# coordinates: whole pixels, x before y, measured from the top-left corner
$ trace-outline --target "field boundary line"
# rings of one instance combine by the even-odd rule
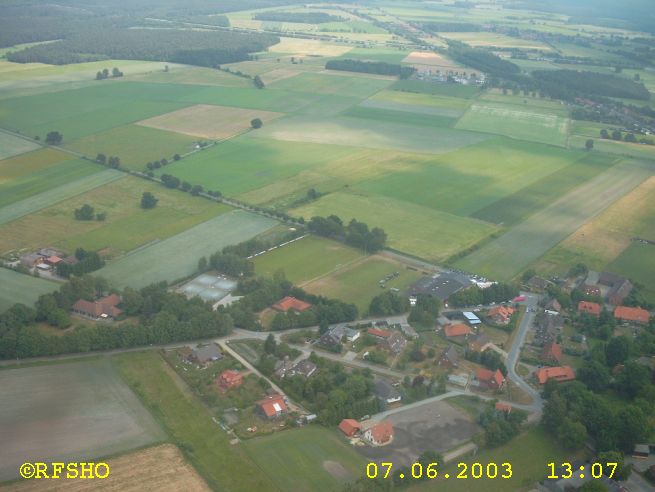
[[[367,255],[360,257],[356,258],[337,267],[330,271],[316,277],[308,280],[297,285],[300,287],[303,287],[311,283],[332,275],[342,270],[350,267],[356,264],[373,257],[375,255]]]

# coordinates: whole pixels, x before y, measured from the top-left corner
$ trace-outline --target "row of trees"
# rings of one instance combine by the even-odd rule
[[[527,419],[528,413],[522,410],[514,408],[511,412],[507,412],[495,409],[495,406],[491,403],[479,417],[479,422],[484,431],[484,444],[489,447],[493,448],[507,443],[514,437],[520,433],[523,424]]]
[[[318,235],[344,241],[345,243],[362,249],[366,252],[376,252],[383,248],[387,238],[385,231],[377,226],[369,230],[368,224],[352,219],[346,226],[337,215],[331,215],[327,217],[314,216],[307,224],[308,230]]]
[[[75,209],[73,215],[76,220],[85,221],[90,221],[94,220],[101,221],[105,221],[107,216],[107,212],[100,212],[96,214],[94,207],[88,204],[84,204],[82,207]]]
[[[606,129],[601,129],[600,134],[601,138],[605,139],[609,139],[617,141],[622,141],[633,143],[640,143],[650,145],[654,145],[655,141],[650,138],[643,137],[638,140],[635,134],[630,132],[626,133],[624,137],[623,134],[619,129],[614,129],[611,133]]]
[[[121,162],[120,157],[116,156],[111,156],[107,157],[104,153],[98,153],[94,161],[102,165],[106,165],[112,168],[116,169],[120,167]]]
[[[400,79],[407,79],[413,75],[416,70],[412,67],[408,67],[397,64],[391,64],[384,62],[373,62],[351,59],[343,59],[339,60],[331,60],[326,63],[325,69],[344,71],[357,72],[400,77]]]
[[[272,11],[262,12],[253,15],[253,19],[263,21],[286,22],[295,23],[318,24],[332,22],[342,22],[346,20],[345,18],[329,14],[325,12],[294,12]]]
[[[63,261],[57,264],[56,269],[57,275],[66,278],[73,276],[80,276],[98,270],[104,266],[105,262],[97,252],[93,251],[87,251],[82,248],[78,248],[75,252],[75,257],[78,261],[74,264],[67,263]]]
[[[106,68],[101,71],[96,72],[96,80],[104,80],[109,78],[110,74],[109,70]],[[123,77],[124,73],[117,68],[115,66],[112,70],[111,75],[112,78],[118,78]]]
[[[512,284],[502,283],[497,283],[483,289],[473,286],[459,291],[453,294],[449,298],[449,302],[452,306],[456,307],[484,305],[494,302],[496,303],[509,301],[519,294],[518,287]]]

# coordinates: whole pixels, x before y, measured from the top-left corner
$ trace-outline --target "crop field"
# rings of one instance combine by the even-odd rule
[[[474,102],[458,123],[455,128],[475,131],[499,134],[518,139],[546,143],[553,145],[566,146],[567,142],[569,119],[535,107],[482,102]]]
[[[26,139],[15,136],[2,132],[0,132],[0,159],[4,159],[31,151],[39,148],[39,145]]]
[[[138,125],[187,135],[215,140],[224,140],[251,128],[251,119],[258,118],[265,124],[283,114],[259,110],[252,110],[221,106],[207,105],[196,105],[140,121]]]
[[[457,121],[457,117],[434,114],[419,113],[395,108],[386,108],[372,107],[368,105],[352,107],[341,113],[344,116],[366,119],[404,125],[413,125],[421,127],[450,127]]]
[[[371,107],[378,107],[384,109],[393,109],[430,114],[440,114],[446,116],[461,116],[470,105],[470,101],[466,99],[460,98],[391,90],[385,90],[379,92],[370,98],[361,103],[362,106]]]
[[[67,461],[82,458],[88,460],[132,449],[161,440],[165,436],[160,428],[106,359],[0,370],[0,384],[3,389],[3,404],[0,408],[0,433],[3,437],[3,444],[0,450],[0,480],[18,478],[18,466],[25,461]]]
[[[415,51],[408,54],[402,61],[407,64],[413,64],[428,65],[438,67],[444,67],[450,69],[460,68],[461,66],[446,56],[432,52],[421,52]]]
[[[591,218],[633,189],[648,177],[652,172],[648,164],[628,160],[616,165],[568,193],[550,205],[532,215],[512,229],[456,263],[455,266],[464,270],[480,273],[494,279],[503,280],[512,278],[581,226]]]
[[[583,225],[543,257],[537,264],[538,270],[559,274],[564,273],[571,267],[580,261],[592,269],[601,271],[631,245],[631,239],[635,237],[655,240],[655,177],[651,177],[610,206],[600,214]]]
[[[132,81],[174,84],[205,85],[211,86],[248,88],[252,87],[252,81],[221,71],[209,68],[188,66],[184,65],[172,66],[169,63],[169,71],[158,70],[153,72],[129,77],[127,79]]]
[[[48,171],[55,168],[55,172],[37,173],[18,186],[13,188],[12,193],[9,197],[13,198],[6,206],[0,201],[0,225],[50,206],[54,204],[124,177],[123,173],[110,169],[103,170],[102,167],[82,161],[69,161],[48,169]],[[71,176],[72,181],[67,183],[66,176]],[[53,176],[52,180],[48,181],[49,176]],[[0,186],[0,191],[4,191]]]
[[[622,275],[641,285],[642,287],[641,291],[644,298],[651,303],[655,303],[655,278],[652,272],[655,271],[655,245],[636,241],[635,241],[627,248],[612,262],[607,267],[608,271]]]
[[[50,148],[43,148],[32,152],[28,152],[11,158],[0,160],[0,186],[7,185],[11,181],[47,168],[55,164],[72,159],[69,154]]]
[[[350,446],[333,430],[328,430],[315,425],[278,433],[246,441],[242,444],[252,458],[273,481],[280,490],[308,491],[331,491],[339,489],[345,482],[353,481],[362,476],[367,461]]]
[[[33,305],[40,295],[46,294],[58,289],[59,284],[27,275],[21,274],[5,268],[0,268],[0,313],[11,307],[17,303],[22,303],[29,306]]]
[[[111,474],[104,480],[69,480],[60,482],[60,487],[48,480],[24,480],[8,485],[3,488],[6,492],[28,492],[63,491],[78,492],[113,491],[118,490],[130,492],[153,491],[175,492],[183,489],[190,492],[207,492],[211,490],[197,472],[186,460],[178,448],[171,444],[164,444],[111,458],[104,460],[110,466]]]
[[[344,59],[354,59],[368,61],[377,61],[395,64],[401,63],[405,58],[408,52],[404,50],[383,48],[353,48],[337,58]]]
[[[259,256],[254,259],[256,274],[271,277],[279,270],[284,271],[286,278],[295,284],[303,284],[307,282],[350,264],[363,256],[362,252],[338,242],[314,236],[307,236],[288,245],[276,249]]]
[[[344,45],[340,45],[312,39],[301,39],[297,38],[281,37],[279,43],[274,45],[269,48],[269,52],[276,53],[304,56],[335,57],[342,55],[351,51],[352,47]]]
[[[327,216],[334,213],[347,222],[353,218],[366,222],[371,227],[382,227],[388,235],[388,243],[390,247],[431,261],[442,261],[457,252],[475,244],[497,230],[493,225],[478,220],[461,217],[388,197],[344,192],[336,192],[327,195],[314,202],[292,210],[295,216],[311,217],[315,215]]]
[[[655,159],[655,146],[609,140],[605,140],[598,138],[594,138],[594,150],[616,155],[633,157],[639,159]],[[584,149],[586,141],[589,137],[577,135],[572,135],[569,140],[569,148]]]
[[[109,249],[114,258],[154,240],[162,240],[231,210],[226,206],[174,190],[170,190],[158,184],[127,175],[121,179],[78,195],[4,225],[0,226],[0,252],[11,250],[49,246],[59,247],[71,254],[78,246],[90,250]],[[93,206],[96,212],[104,212],[108,215],[105,221],[82,221],[73,219],[73,211],[85,204]],[[146,191],[153,193],[159,201],[154,209],[145,210],[140,207],[141,195]]]
[[[552,49],[547,45],[537,41],[525,40],[519,38],[507,36],[499,33],[477,32],[441,32],[440,36],[453,40],[461,41],[475,47],[489,47],[510,48],[533,49],[549,51]]]
[[[175,153],[183,155],[193,150],[196,139],[189,136],[139,125],[125,125],[88,136],[67,144],[66,147],[81,153],[91,158],[95,158],[98,153],[102,153],[108,156],[118,156],[121,160],[121,166],[136,170],[144,170],[147,162],[165,158],[170,162]]]
[[[192,274],[196,271],[199,258],[212,254],[226,246],[244,241],[274,226],[276,222],[271,219],[237,210],[229,213],[223,214],[162,241],[156,241],[104,267],[98,273],[108,279],[112,285],[119,287],[129,286],[137,288],[146,286],[154,282],[177,280]]]
[[[381,256],[375,255],[357,261],[338,269],[330,274],[315,280],[303,286],[308,292],[342,300],[349,303],[353,303],[358,307],[360,314],[366,313],[373,297],[383,292],[378,282],[390,274],[398,272],[399,276],[386,282],[386,288],[396,288],[402,291],[422,276],[417,270],[409,270],[399,262]]]
[[[394,90],[413,93],[437,95],[458,98],[471,98],[479,94],[480,89],[474,86],[457,84],[437,84],[425,81],[417,80],[399,80],[393,84],[390,88]]]
[[[332,161],[337,161],[357,153],[358,149],[334,145],[325,145],[297,142],[292,143],[260,138],[250,138],[259,131],[236,138],[219,144],[166,167],[163,172],[170,173],[193,184],[201,182],[206,189],[217,189],[227,196],[235,196],[276,182],[280,182],[302,171],[315,168]]]
[[[418,128],[413,125],[399,124],[365,118],[293,116],[281,119],[252,133],[252,137],[263,137],[292,142],[307,142],[350,146],[355,147],[387,149],[424,153],[444,153],[485,140],[486,136],[481,134],[463,131],[457,131],[446,128]]]
[[[379,78],[373,78],[358,76],[351,76],[343,74],[332,74],[332,72],[319,73],[311,72],[304,72],[293,77],[280,80],[272,84],[270,88],[294,91],[307,91],[311,88],[312,92],[324,94],[337,94],[343,96],[356,97],[365,98],[385,88],[391,84],[393,80],[387,80]]]

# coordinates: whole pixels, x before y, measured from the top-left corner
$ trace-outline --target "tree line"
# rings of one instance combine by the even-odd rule
[[[293,12],[269,11],[267,12],[261,12],[253,15],[253,19],[262,21],[285,22],[295,23],[318,24],[332,22],[343,22],[348,20],[343,17],[332,15],[325,12]]]
[[[325,69],[344,71],[356,72],[392,76],[396,76],[402,79],[407,79],[413,75],[416,70],[412,67],[408,67],[397,64],[391,64],[384,62],[372,62],[350,59],[344,59],[340,60],[331,60],[326,63]]]
[[[504,283],[496,283],[484,289],[474,286],[459,291],[451,295],[448,300],[450,305],[454,307],[471,306],[475,306],[481,304],[485,305],[493,302],[497,303],[511,301],[514,297],[518,295],[519,291],[516,285]]]
[[[387,236],[384,230],[378,227],[370,229],[366,223],[352,219],[346,226],[337,215],[331,215],[327,217],[313,216],[307,224],[307,230],[318,235],[343,241],[347,244],[363,249],[366,252],[372,253],[381,250],[384,246],[386,242]]]

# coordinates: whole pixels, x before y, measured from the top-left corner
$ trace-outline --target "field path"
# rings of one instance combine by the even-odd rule
[[[536,213],[503,235],[456,263],[456,267],[469,271],[482,274],[494,279],[503,280],[511,279],[593,217],[637,186],[654,173],[655,168],[651,162],[627,160],[618,164],[591,180],[568,193],[547,207]]]

